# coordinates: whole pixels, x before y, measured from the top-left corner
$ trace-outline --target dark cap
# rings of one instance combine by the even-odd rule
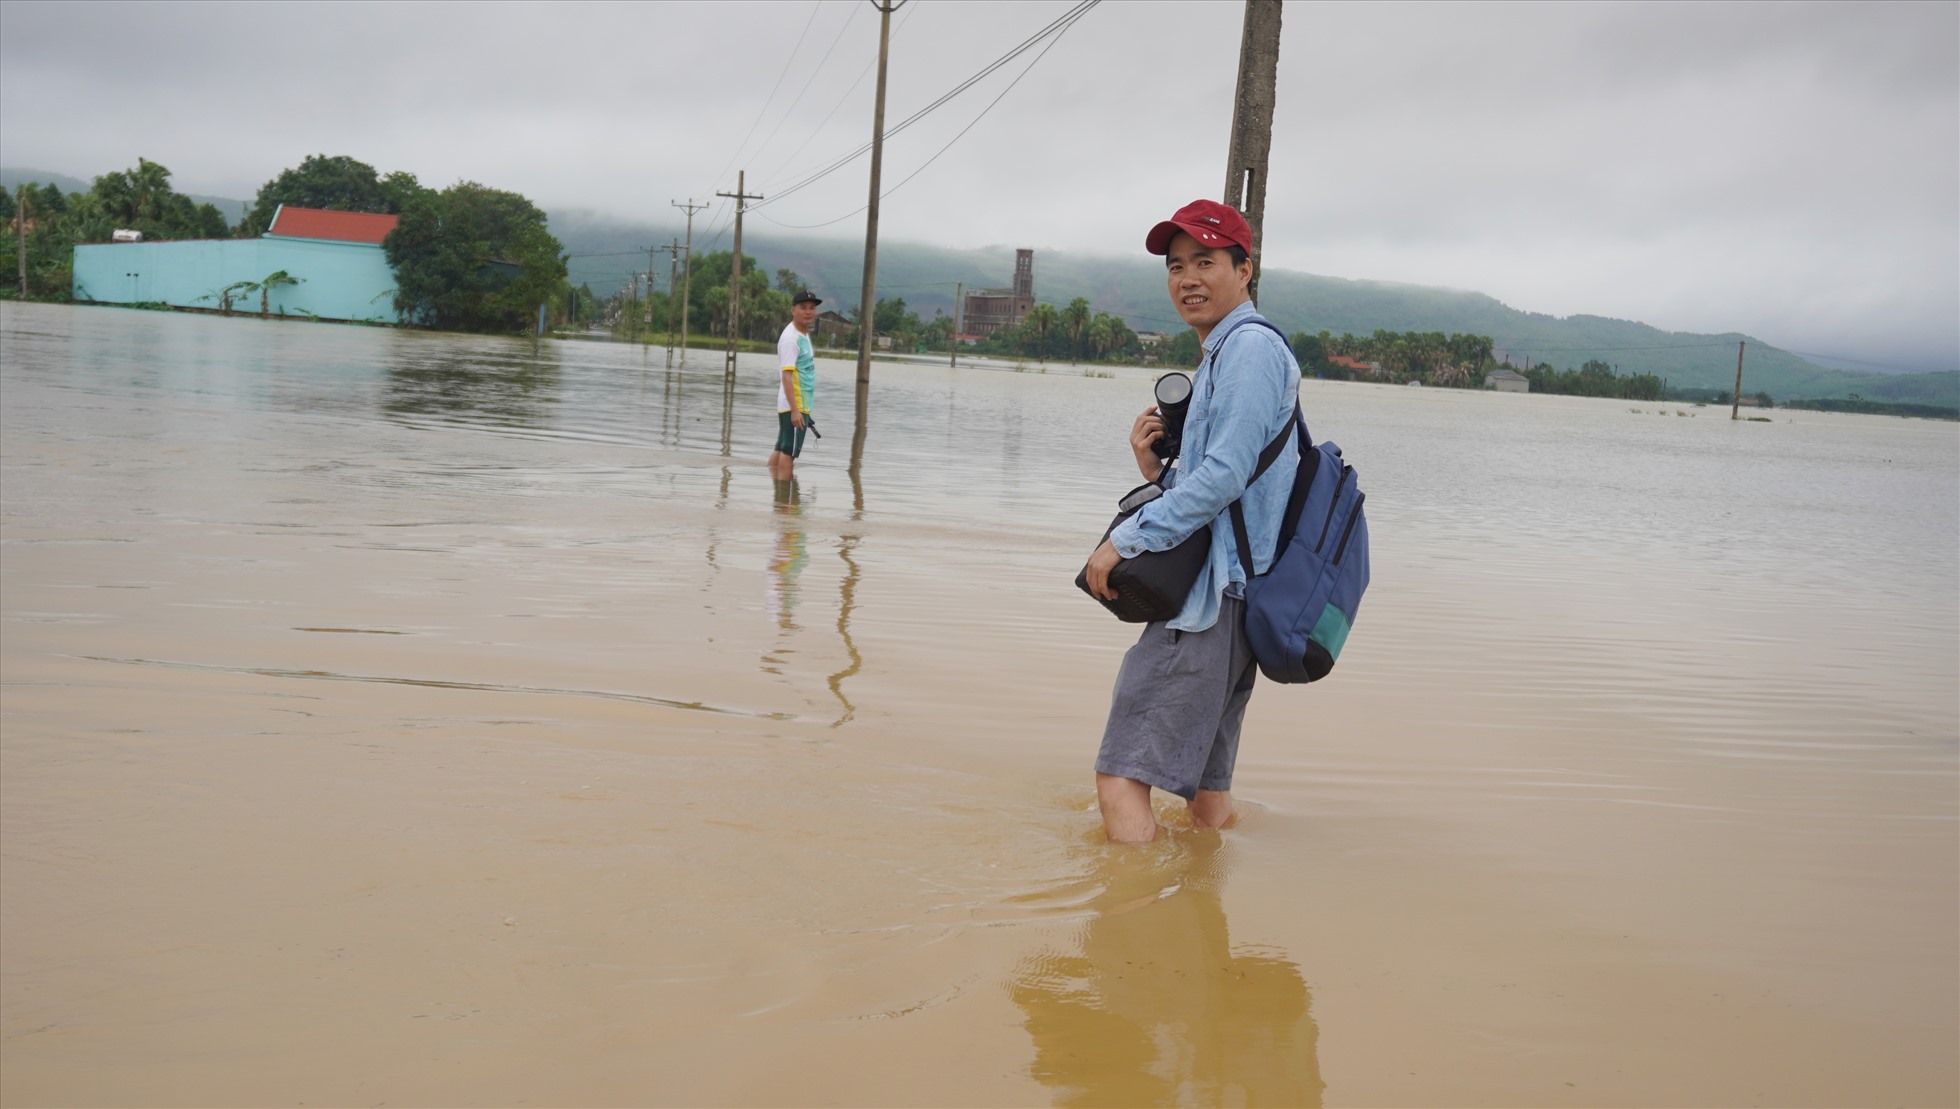
[[[819,305],[824,302],[811,291],[805,289],[796,293],[792,301],[793,306],[808,303]]]
[[[1192,202],[1179,209],[1171,218],[1155,225],[1146,236],[1146,249],[1150,254],[1167,255],[1171,239],[1180,231],[1188,232],[1200,245],[1210,248],[1238,245],[1250,253],[1252,249],[1252,235],[1248,224],[1239,212],[1219,202],[1200,199]]]

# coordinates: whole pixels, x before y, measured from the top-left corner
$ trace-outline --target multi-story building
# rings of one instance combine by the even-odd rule
[[[963,336],[978,338],[1016,329],[1034,305],[1032,261],[1033,249],[1018,249],[1012,287],[973,290],[965,293],[960,330]]]

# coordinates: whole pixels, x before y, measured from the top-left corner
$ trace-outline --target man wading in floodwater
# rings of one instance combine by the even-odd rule
[[[1293,417],[1300,375],[1291,351],[1277,332],[1256,324],[1232,326],[1256,315],[1250,296],[1252,232],[1237,210],[1199,199],[1149,231],[1145,249],[1166,259],[1169,296],[1182,319],[1197,331],[1205,351],[1186,414],[1181,459],[1174,469],[1163,464],[1150,448],[1164,433],[1163,419],[1149,408],[1136,418],[1128,440],[1142,475],[1167,489],[1114,529],[1087,563],[1087,582],[1095,596],[1116,600],[1107,578],[1120,559],[1174,547],[1206,525],[1212,526],[1210,554],[1180,612],[1168,621],[1150,623],[1122,661],[1096,766],[1098,801],[1108,838],[1114,842],[1148,842],[1158,831],[1149,793],[1153,786],[1184,797],[1195,825],[1224,828],[1235,820],[1230,791],[1243,718],[1257,672],[1244,629],[1244,577],[1227,508],[1241,497],[1256,574],[1268,569],[1296,467],[1297,446],[1291,444],[1265,474],[1248,486],[1262,450]]]
[[[779,435],[769,461],[770,476],[780,482],[793,478],[794,459],[800,454],[809,424],[815,380],[814,355],[809,336],[822,300],[806,289],[797,293],[792,303],[792,318],[779,337],[779,362],[783,369],[778,403]]]

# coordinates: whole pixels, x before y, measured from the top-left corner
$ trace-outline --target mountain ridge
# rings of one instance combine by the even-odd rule
[[[1960,406],[1960,372],[1888,373],[1823,367],[1742,332],[1671,332],[1637,321],[1585,313],[1561,317],[1511,307],[1485,293],[1410,283],[1316,275],[1283,268],[1264,268],[1261,275],[1260,310],[1285,330],[1368,335],[1376,330],[1466,332],[1490,336],[1500,356],[1571,369],[1595,358],[1615,365],[1621,374],[1654,373],[1675,387],[1729,390],[1734,386],[1737,343],[1745,343],[1743,392],[1767,391],[1777,400],[1856,396],[1871,400]],[[1133,329],[1175,332],[1185,327],[1166,302],[1162,266],[1147,258],[1125,259],[1063,251],[1036,250],[1035,298],[1061,306],[1080,295],[1096,309],[1124,317]],[[1014,247],[947,248],[898,240],[879,244],[878,296],[900,296],[924,318],[952,311],[956,281],[970,288],[1006,286],[1012,280]],[[551,213],[551,229],[572,256],[571,278],[607,295],[645,262],[644,245],[683,238],[682,226],[636,225],[595,213],[571,210]],[[770,270],[790,268],[836,307],[855,306],[862,284],[862,240],[786,236],[751,224],[745,231],[744,251]],[[727,250],[730,234],[711,235],[697,223],[696,251]]]
[[[1667,331],[1642,322],[1588,313],[1560,317],[1512,307],[1485,292],[1381,279],[1336,277],[1271,266],[1261,273],[1260,310],[1285,330],[1365,335],[1378,331],[1465,332],[1490,336],[1500,358],[1570,369],[1594,358],[1615,365],[1621,374],[1653,373],[1677,388],[1732,389],[1738,343],[1745,344],[1743,389],[1783,400],[1860,396],[1868,400],[1960,406],[1960,371],[1914,373],[1828,368],[1741,332],[1703,333]],[[1151,260],[1038,249],[1035,256],[1036,298],[1061,306],[1080,295],[1096,309],[1122,317],[1137,331],[1179,332],[1184,326],[1166,302],[1161,268]],[[1011,284],[1016,248],[1003,244],[958,249],[893,239],[879,245],[878,296],[900,296],[924,318],[953,311],[957,282],[973,289]],[[639,223],[587,210],[562,209],[549,213],[550,228],[571,256],[570,279],[608,295],[646,262],[646,244],[682,239],[685,226]],[[862,283],[862,239],[787,235],[751,222],[743,250],[771,270],[792,269],[836,307],[855,306]],[[32,181],[74,192],[92,187],[78,177],[30,168],[0,167],[0,188]],[[242,218],[250,201],[186,193],[196,202],[214,204],[230,219]],[[701,253],[729,247],[728,229],[712,235],[702,226]]]

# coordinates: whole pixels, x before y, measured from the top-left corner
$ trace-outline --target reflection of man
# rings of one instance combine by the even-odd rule
[[[802,290],[793,299],[791,320],[781,333],[778,346],[782,377],[778,401],[779,435],[769,461],[771,475],[779,481],[792,477],[795,458],[800,454],[808,427],[815,381],[815,365],[810,336],[821,300],[808,290]]]
[[[1241,726],[1257,670],[1244,631],[1244,574],[1227,508],[1236,499],[1242,504],[1256,574],[1268,569],[1295,471],[1297,448],[1289,441],[1266,473],[1248,485],[1263,448],[1292,422],[1300,373],[1286,342],[1273,330],[1248,320],[1259,319],[1249,296],[1251,231],[1240,213],[1218,202],[1198,200],[1156,225],[1146,237],[1146,250],[1165,257],[1170,298],[1182,319],[1197,331],[1205,358],[1195,378],[1176,470],[1163,465],[1150,448],[1165,433],[1162,419],[1150,408],[1135,419],[1129,442],[1145,480],[1161,482],[1167,492],[1120,524],[1087,562],[1087,582],[1095,595],[1114,601],[1107,576],[1121,559],[1175,547],[1207,524],[1213,528],[1208,559],[1177,616],[1148,626],[1122,662],[1096,767],[1099,805],[1110,841],[1150,841],[1158,831],[1149,795],[1153,786],[1185,798],[1194,824],[1224,828],[1234,817],[1230,792]]]
[[[1218,886],[1217,833],[1200,832],[1185,843],[1194,851],[1188,871],[1161,864],[1128,874],[1105,871],[1106,887],[1094,904],[1099,914],[1085,926],[1080,955],[1054,953],[1034,957],[1020,968],[1009,990],[1036,1048],[1031,1075],[1054,1091],[1055,1104],[1074,1106],[1219,1105],[1319,1106],[1324,1092],[1317,1056],[1317,1026],[1310,1013],[1308,990],[1296,964],[1276,953],[1233,952]]]

